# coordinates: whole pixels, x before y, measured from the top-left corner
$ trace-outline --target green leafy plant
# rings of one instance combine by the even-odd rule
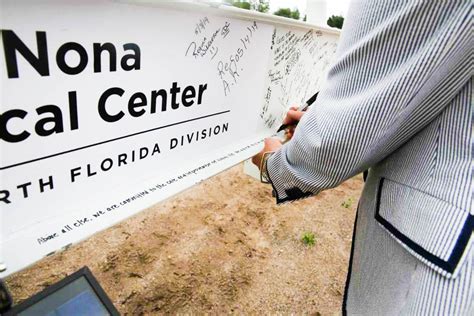
[[[238,1],[230,0],[225,0],[224,2],[235,7],[242,8],[240,9],[252,10],[264,13],[267,13],[269,10],[269,1],[267,0],[252,0],[244,1],[236,0]]]
[[[342,29],[344,20],[345,19],[341,16],[337,16],[333,15],[329,18],[328,17],[327,23],[330,27],[334,27],[337,28]]]
[[[300,18],[300,13],[298,9],[296,9],[292,11],[291,14],[291,18],[297,20],[301,19]]]
[[[352,205],[354,201],[352,197],[349,198],[340,205],[345,208],[350,208]]]
[[[311,232],[305,232],[302,237],[301,240],[303,244],[310,247],[315,245],[316,239],[315,234]]]
[[[254,10],[264,13],[268,13],[270,7],[269,6],[269,1],[267,0],[257,0],[259,1],[255,1],[252,6]]]
[[[274,12],[274,15],[290,18],[294,19],[299,20],[300,17],[300,13],[298,9],[296,7],[293,11],[289,8],[281,8]]]
[[[242,1],[237,1],[232,3],[233,6],[236,7],[243,9],[250,10],[251,8],[251,4],[248,2],[244,1],[240,2]]]

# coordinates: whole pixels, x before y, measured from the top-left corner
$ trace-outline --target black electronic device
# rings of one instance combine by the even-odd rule
[[[0,279],[0,316],[4,312],[10,309],[13,302],[13,300],[9,291],[6,285],[2,279]]]
[[[87,267],[83,267],[82,269],[68,276],[10,309],[3,316],[10,316],[15,315],[24,316],[36,316],[95,315],[113,315],[111,316],[120,315],[102,288]]]

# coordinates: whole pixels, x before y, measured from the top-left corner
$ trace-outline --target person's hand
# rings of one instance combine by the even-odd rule
[[[291,125],[286,129],[285,134],[285,135],[289,141],[293,136],[296,125],[300,120],[301,118],[305,113],[304,111],[299,111],[297,107],[291,107],[287,113],[287,114],[283,121],[283,124],[286,124]]]
[[[281,141],[276,138],[266,138],[264,142],[264,148],[257,154],[253,157],[252,158],[252,162],[259,168],[260,168],[262,157],[263,159],[263,154],[266,152],[272,152],[277,151],[280,147],[281,149],[282,145]]]

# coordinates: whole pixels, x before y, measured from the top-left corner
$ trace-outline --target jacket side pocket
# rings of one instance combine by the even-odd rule
[[[474,216],[468,212],[438,198],[421,191],[391,180],[381,178],[378,187],[375,218],[380,225],[406,249],[412,254],[429,266],[446,277],[455,278],[463,261],[463,255],[472,243],[472,233],[474,225]]]

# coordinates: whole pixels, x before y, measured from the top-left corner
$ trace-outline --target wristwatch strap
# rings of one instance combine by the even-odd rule
[[[260,165],[260,179],[262,183],[270,183],[270,180],[267,171],[267,162],[268,158],[275,152],[270,151],[269,152],[265,152],[263,153]]]

